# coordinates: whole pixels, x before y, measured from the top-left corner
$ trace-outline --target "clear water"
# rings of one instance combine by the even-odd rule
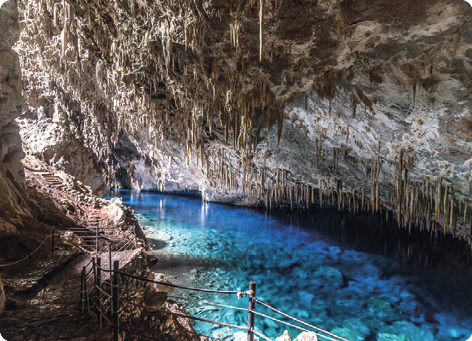
[[[136,211],[139,220],[159,259],[153,270],[166,274],[173,283],[222,290],[247,290],[250,279],[257,282],[257,298],[300,319],[353,340],[404,340],[403,335],[414,341],[447,340],[467,340],[472,334],[472,273],[470,263],[470,247],[451,239],[441,240],[424,232],[413,231],[411,235],[406,231],[393,228],[393,224],[378,216],[316,211],[297,214],[283,212],[269,214],[252,209],[203,202],[197,198],[122,190],[111,192],[109,196],[119,196]],[[176,290],[172,296],[194,316],[243,326],[247,325],[247,312],[196,303],[201,300],[247,308],[248,298]],[[293,340],[300,331],[257,316],[255,329],[274,339],[288,329]],[[195,321],[195,329],[200,333],[220,339],[233,340],[233,334],[238,330]],[[258,305],[257,311],[279,318],[281,317]]]

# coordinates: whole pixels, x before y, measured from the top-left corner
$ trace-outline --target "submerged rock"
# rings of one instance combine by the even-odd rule
[[[343,279],[341,271],[333,267],[327,266],[321,266],[314,274],[314,276],[320,280],[324,285],[327,285],[337,287],[341,286],[343,283]]]
[[[377,341],[411,341],[411,339],[410,338],[403,335],[388,334],[384,333],[380,333],[377,337]]]
[[[405,321],[399,321],[391,324],[391,333],[399,335],[405,335],[409,337],[413,341],[434,341],[435,339],[433,332],[431,327],[425,326],[417,326],[411,322]]]
[[[388,302],[375,297],[368,299],[368,308],[371,313],[375,318],[383,321],[389,323],[402,319],[401,315],[397,308],[392,304]]]
[[[246,341],[247,339],[247,333],[243,331],[239,331],[233,334],[233,340],[236,341]],[[258,338],[255,334],[254,336],[254,341],[260,341],[259,336]]]
[[[332,330],[330,332],[348,339],[352,341],[364,341],[365,339],[365,334],[360,331],[354,329],[346,328],[336,328]]]

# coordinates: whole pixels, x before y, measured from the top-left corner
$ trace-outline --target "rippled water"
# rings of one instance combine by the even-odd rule
[[[258,298],[300,319],[353,340],[406,340],[403,335],[414,341],[447,340],[466,340],[472,335],[472,278],[470,248],[454,239],[430,236],[427,232],[413,231],[411,235],[407,231],[396,229],[382,217],[368,214],[355,216],[348,213],[312,211],[308,213],[281,212],[269,214],[252,209],[205,203],[196,198],[121,190],[110,193],[110,196],[119,196],[136,211],[139,220],[160,261],[153,270],[165,273],[173,283],[223,290],[247,290],[249,281],[256,280]],[[234,296],[208,294],[176,290],[172,296],[195,316],[244,326],[247,322],[247,312],[196,303],[204,299],[213,302],[247,308],[247,298],[238,299]],[[285,329],[289,330],[293,340],[299,331],[256,316],[256,329],[273,338],[282,334]],[[236,330],[196,321],[195,328],[200,333],[231,341]],[[258,305],[257,310],[278,318],[275,314]]]

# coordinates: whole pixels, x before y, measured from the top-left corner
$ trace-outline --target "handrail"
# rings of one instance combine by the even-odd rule
[[[39,250],[39,249],[46,241],[48,239],[52,236],[53,230],[54,232],[55,227],[53,227],[50,232],[37,248],[34,251],[23,258],[17,261],[11,263],[5,264],[0,264],[0,267],[5,267],[13,265],[21,262],[25,260],[31,256],[37,251]]]
[[[281,315],[291,319],[306,326],[314,329],[324,333],[331,336],[338,338],[339,340],[346,341],[351,341],[345,338],[329,332],[318,327],[312,325],[300,320],[277,309],[261,301],[254,297],[249,298],[259,304],[260,304],[273,311]]]
[[[139,277],[124,273],[120,271],[109,270],[101,268],[100,268],[102,271],[115,273],[118,274],[135,279],[157,284],[183,289],[197,291],[208,292],[224,294],[240,294],[245,292],[237,291],[222,291],[210,289],[189,287],[177,285],[169,283],[162,282],[148,279]]]
[[[261,305],[285,317],[293,320],[315,331],[315,335],[332,341],[350,341],[350,340],[298,319],[275,308],[256,298],[256,282],[250,281],[250,290],[246,291],[232,291],[190,287],[148,279],[128,274],[119,270],[119,261],[114,261],[114,269],[105,269],[101,267],[100,257],[97,262],[93,262],[92,266],[97,274],[95,285],[92,285],[92,289],[97,289],[96,296],[98,292],[99,307],[95,305],[100,314],[104,316],[104,314],[101,310],[102,303],[100,298],[102,294],[109,298],[112,305],[113,323],[106,319],[114,328],[114,340],[118,340],[118,334],[120,330],[129,332],[139,336],[151,339],[156,339],[124,328],[119,325],[119,310],[120,302],[124,304],[155,311],[161,313],[174,315],[195,320],[229,327],[248,331],[248,340],[253,340],[253,336],[257,335],[261,338],[267,341],[273,341],[261,333],[254,330],[254,316],[258,315],[303,331],[311,331],[298,326],[255,311],[256,303]],[[243,295],[249,294],[249,309],[242,308],[202,301],[201,303],[219,306],[227,308],[248,311],[248,326],[244,327],[216,321],[208,320],[183,314],[175,313],[120,299],[119,288],[120,276],[131,278],[139,281],[188,290],[214,293],[221,294],[236,294],[239,298]],[[107,283],[101,281],[101,271],[110,273],[110,293],[105,292],[101,287],[101,283]],[[85,267],[81,275],[84,276],[86,272]],[[101,318],[98,314],[99,320],[101,326]],[[113,274],[113,284],[111,280]],[[185,300],[187,298],[180,298]]]
[[[247,327],[244,327],[226,323],[222,322],[214,321],[200,318],[189,315],[182,314],[166,311],[155,308],[142,305],[127,301],[121,300],[119,300],[120,302],[131,305],[163,313],[196,320],[224,326],[230,327],[243,330],[247,330]],[[274,341],[272,340],[261,333],[256,331],[252,331],[259,336],[268,341]]]

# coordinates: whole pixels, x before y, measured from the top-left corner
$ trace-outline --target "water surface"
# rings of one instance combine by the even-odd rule
[[[271,214],[253,209],[202,202],[197,198],[172,195],[121,190],[112,192],[109,196],[119,196],[136,211],[139,220],[159,259],[153,271],[165,273],[173,283],[222,290],[247,290],[249,281],[256,280],[258,298],[300,319],[353,340],[407,340],[403,336],[415,341],[467,340],[472,335],[472,280],[469,247],[451,238],[446,239],[413,229],[412,233],[397,228],[383,217],[366,214],[354,216],[349,213],[311,211],[303,213],[280,212]],[[247,322],[247,312],[197,303],[202,300],[246,308],[248,303],[247,298],[176,290],[172,296],[195,316],[245,326]],[[275,340],[286,328],[294,339],[299,330],[256,316],[256,329]],[[235,329],[199,322],[194,325],[199,333],[226,340],[232,340]],[[257,311],[281,318],[275,314],[258,305]]]

